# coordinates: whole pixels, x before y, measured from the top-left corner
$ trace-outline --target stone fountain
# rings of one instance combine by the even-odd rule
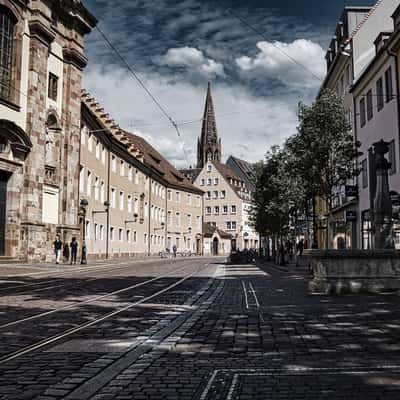
[[[389,291],[400,290],[400,252],[395,250],[392,229],[392,204],[390,196],[388,173],[390,165],[385,156],[389,150],[389,143],[382,140],[373,144],[374,148],[376,177],[376,191],[374,200],[372,217],[373,233],[373,250],[305,250],[305,255],[309,260],[313,275],[313,279],[309,284],[309,291],[314,294],[333,294],[367,292],[379,293]]]

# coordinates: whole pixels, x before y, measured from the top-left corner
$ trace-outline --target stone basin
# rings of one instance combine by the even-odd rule
[[[313,294],[321,294],[325,295],[363,292],[378,293],[400,290],[400,251],[392,250],[306,250],[303,255],[308,259],[313,274],[313,278],[309,284],[309,291]]]

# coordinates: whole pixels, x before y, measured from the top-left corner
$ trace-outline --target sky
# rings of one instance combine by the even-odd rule
[[[200,135],[207,85],[211,82],[218,132],[222,142],[223,161],[231,155],[253,162],[261,160],[272,145],[283,143],[286,138],[296,132],[298,102],[311,103],[315,98],[326,71],[324,56],[344,6],[371,6],[375,2],[370,0],[354,0],[350,3],[340,0],[154,0],[87,0],[83,3],[97,18],[101,29],[179,127],[181,139],[172,125],[108,46],[96,29],[87,37],[85,50],[90,62],[84,72],[84,86],[116,121],[121,127],[144,137],[179,169],[196,164],[197,150],[197,139]],[[235,17],[232,12],[264,35],[259,35]]]

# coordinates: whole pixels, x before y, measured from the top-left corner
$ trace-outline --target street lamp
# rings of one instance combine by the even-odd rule
[[[87,250],[85,241],[86,235],[86,219],[87,209],[89,204],[87,200],[86,199],[82,199],[80,203],[81,213],[83,220],[83,238],[82,242],[81,259],[81,264],[86,266],[87,262]]]

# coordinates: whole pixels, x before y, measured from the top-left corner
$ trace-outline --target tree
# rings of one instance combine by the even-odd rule
[[[359,173],[355,161],[359,144],[354,142],[354,138],[351,132],[351,126],[348,121],[342,100],[333,91],[325,90],[311,106],[299,104],[299,125],[298,132],[292,139],[290,143],[291,151],[296,157],[297,172],[307,186],[306,190],[309,194],[321,196],[326,202],[328,213],[328,239],[330,232],[330,225],[332,221],[332,202],[334,194],[334,189],[344,184]]]

